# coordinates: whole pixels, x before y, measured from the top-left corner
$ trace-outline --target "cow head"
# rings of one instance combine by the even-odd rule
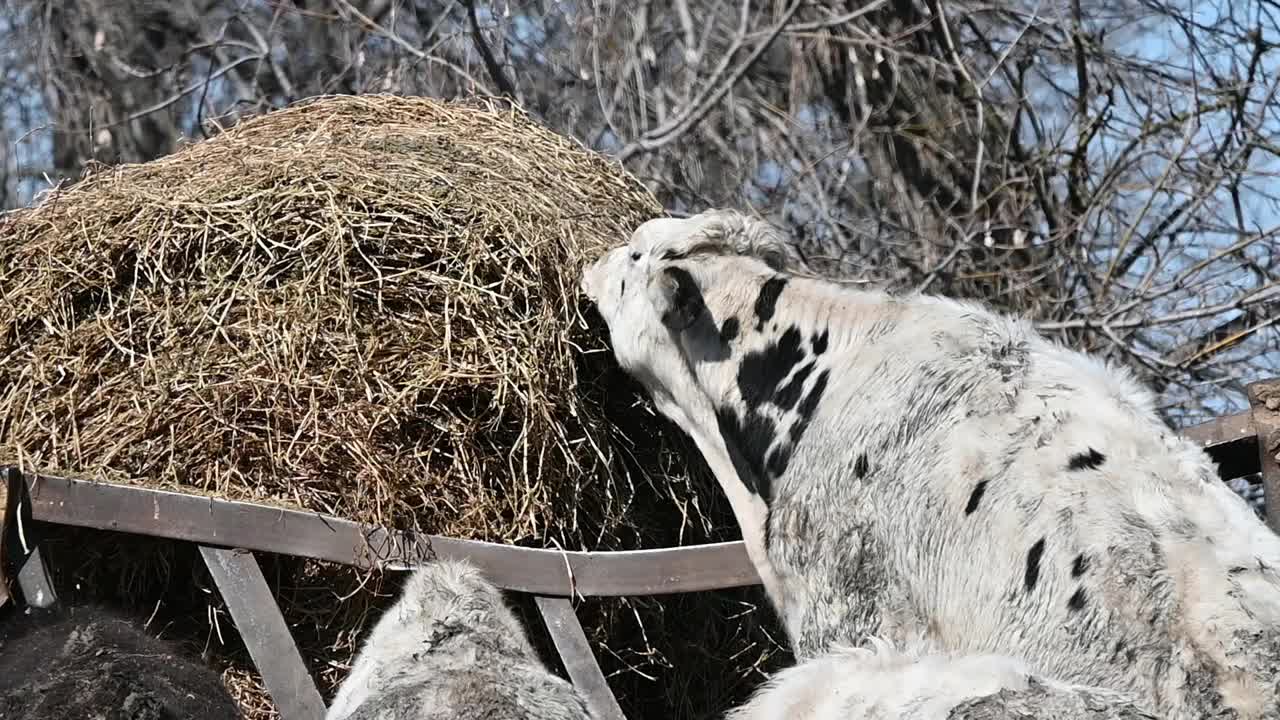
[[[768,514],[766,493],[760,493],[759,468],[743,461],[743,448],[735,447],[734,433],[725,431],[726,418],[741,417],[725,409],[742,402],[733,380],[737,367],[731,346],[743,323],[760,319],[761,288],[778,281],[779,271],[802,268],[801,261],[783,235],[768,225],[731,211],[712,210],[686,219],[649,220],[634,231],[628,243],[605,254],[584,271],[580,288],[594,302],[608,326],[614,353],[620,365],[647,389],[659,411],[680,426],[694,440],[728,496],[755,564],[774,603],[782,610],[781,591],[769,568],[763,541]]]
[[[430,562],[416,569],[406,582],[399,601],[395,607],[396,616],[405,629],[420,635],[426,633],[428,637],[455,632],[457,628],[464,628],[482,635],[516,639],[514,646],[521,650],[525,649],[521,627],[505,605],[501,594],[476,568],[466,561],[439,560]]]
[[[734,272],[742,274],[742,263],[747,263],[747,272],[764,277],[783,267],[794,268],[802,263],[780,233],[768,225],[732,211],[710,210],[686,219],[663,218],[647,221],[634,231],[628,243],[606,253],[584,271],[580,288],[595,304],[608,327],[615,357],[623,368],[637,378],[652,395],[660,410],[689,432],[689,409],[674,401],[676,394],[688,398],[697,380],[689,363],[715,358],[722,334],[735,332],[733,320],[728,327],[719,327],[717,314],[728,314],[727,306],[751,302],[747,289],[723,282],[724,262],[731,258],[736,262]]]

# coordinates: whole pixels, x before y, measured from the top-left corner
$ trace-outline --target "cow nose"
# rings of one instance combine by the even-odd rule
[[[580,278],[579,287],[582,293],[594,302],[597,298],[596,288],[598,284],[599,277],[606,259],[607,259],[607,254],[593,262],[585,268]]]

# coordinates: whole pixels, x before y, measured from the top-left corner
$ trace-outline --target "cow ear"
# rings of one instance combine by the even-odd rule
[[[663,324],[674,331],[682,331],[692,326],[703,311],[705,306],[701,291],[691,273],[681,267],[664,267],[651,287],[655,308],[660,314]]]

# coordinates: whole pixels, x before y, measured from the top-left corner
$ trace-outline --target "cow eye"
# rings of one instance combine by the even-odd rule
[[[632,261],[639,261],[641,257],[641,253],[637,251],[633,251],[630,256]]]

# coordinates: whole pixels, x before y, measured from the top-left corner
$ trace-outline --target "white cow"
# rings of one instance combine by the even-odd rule
[[[569,683],[551,673],[538,658],[517,618],[503,601],[500,593],[466,562],[440,561],[426,564],[413,572],[397,602],[381,617],[361,649],[326,715],[326,720],[460,720],[471,718],[490,720],[589,720],[591,716],[582,697]]]
[[[882,640],[870,638],[870,648],[833,647],[831,651],[776,673],[747,703],[726,713],[725,720],[1031,720],[1156,720],[1156,716],[1141,711],[1132,703],[1132,695],[1109,690],[1071,685],[1036,675],[1024,661],[997,655],[952,655],[925,651],[899,652]]]
[[[1167,718],[1280,718],[1280,541],[1222,481],[1205,452],[1171,432],[1154,411],[1152,397],[1128,372],[1044,339],[1027,323],[968,302],[856,289],[812,276],[776,229],[731,211],[713,211],[685,220],[651,220],[585,271],[581,284],[608,324],[615,357],[648,390],[659,410],[692,437],[731,501],[753,561],[801,659],[875,634],[897,644],[921,640],[946,651],[1023,657],[1037,673],[1064,681],[1136,693],[1144,707]]]

